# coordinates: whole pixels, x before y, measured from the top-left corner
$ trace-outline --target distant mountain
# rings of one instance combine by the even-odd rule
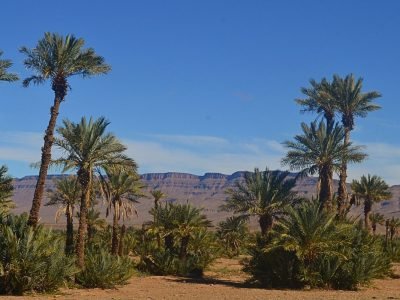
[[[236,172],[230,175],[215,173],[207,173],[202,176],[184,173],[168,172],[170,173],[150,173],[141,175],[141,179],[146,187],[145,191],[148,195],[149,190],[158,189],[168,195],[163,201],[183,203],[188,202],[198,207],[204,208],[204,212],[215,224],[224,219],[230,214],[226,212],[221,212],[218,208],[223,203],[227,196],[225,191],[234,186],[235,181],[239,180],[243,180],[245,172]],[[27,176],[22,178],[14,180],[14,200],[17,206],[15,213],[28,212],[30,208],[34,190],[38,176]],[[375,210],[379,211],[389,217],[395,216],[400,218],[400,185],[391,186],[391,191],[393,195],[391,199],[374,205]],[[140,199],[136,207],[138,211],[138,217],[126,223],[139,225],[150,219],[148,212],[153,205],[153,199],[150,197]],[[308,197],[315,196],[317,178],[313,177],[306,177],[298,181],[295,189],[301,195]],[[57,207],[42,206],[41,211],[41,222],[49,224],[54,224],[54,215]],[[46,185],[46,189],[54,188],[54,180],[64,175],[51,175],[47,177]],[[357,208],[351,212],[356,215],[361,214],[361,209]],[[100,210],[105,211],[104,205],[100,204]],[[44,199],[43,205],[49,200]],[[335,180],[335,190],[338,184]],[[63,219],[59,223],[61,224],[65,223]]]

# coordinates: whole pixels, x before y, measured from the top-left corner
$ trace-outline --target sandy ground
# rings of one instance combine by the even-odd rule
[[[58,295],[36,295],[20,297],[0,297],[1,300],[6,299],[97,299],[144,299],[148,300],[155,299],[247,299],[322,299],[326,300],[331,299],[400,299],[400,264],[396,264],[394,267],[395,278],[376,280],[368,287],[364,287],[358,291],[332,291],[320,290],[302,291],[280,290],[268,290],[250,287],[245,283],[247,276],[241,271],[241,267],[237,260],[219,259],[206,274],[205,279],[197,280],[167,276],[137,276],[132,278],[127,285],[119,288],[110,290],[92,289],[63,289]]]

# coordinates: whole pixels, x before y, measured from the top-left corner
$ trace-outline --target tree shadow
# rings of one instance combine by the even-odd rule
[[[194,284],[211,285],[221,285],[238,288],[260,288],[262,287],[258,284],[252,283],[247,281],[241,282],[234,281],[223,279],[206,276],[202,277],[183,277],[167,278],[168,281],[182,283],[190,283]]]

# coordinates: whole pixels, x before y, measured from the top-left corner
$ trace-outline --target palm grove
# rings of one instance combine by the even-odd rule
[[[380,108],[374,101],[381,96],[378,92],[363,92],[361,79],[355,79],[352,74],[343,78],[335,74],[332,80],[310,81],[310,87],[300,89],[305,97],[296,100],[303,112],[315,112],[319,118],[310,124],[301,123],[302,132],[284,144],[288,151],[281,164],[299,173],[254,169],[227,191],[227,200],[221,209],[235,213],[210,231],[212,224],[199,208],[187,204],[177,204],[161,201],[168,196],[158,189],[146,195],[137,172],[138,167],[135,161],[126,155],[126,148],[115,135],[107,131],[109,121],[102,117],[97,119],[83,117],[76,123],[65,118],[57,128],[57,119],[62,102],[66,101],[70,86],[68,80],[72,76],[89,77],[108,73],[112,68],[91,48],[84,48],[84,39],[46,32],[34,48],[23,47],[19,50],[25,55],[24,66],[34,74],[23,80],[23,86],[50,82],[54,97],[48,125],[45,131],[38,178],[29,215],[12,215],[12,181],[5,166],[0,167],[0,293],[21,294],[31,291],[46,292],[56,290],[66,282],[74,282],[82,286],[106,288],[125,283],[132,275],[135,269],[154,274],[167,274],[201,276],[205,268],[219,256],[237,256],[245,253],[244,270],[250,274],[253,280],[267,287],[301,287],[305,286],[354,289],[374,278],[389,274],[391,261],[400,259],[399,243],[396,235],[400,222],[394,218],[385,220],[379,213],[373,213],[373,203],[390,198],[389,186],[378,176],[369,174],[351,183],[351,192],[346,185],[348,164],[361,163],[366,157],[365,149],[351,142],[351,134],[357,117],[363,117]],[[66,232],[53,231],[39,224],[39,215],[44,195],[50,200],[44,205],[59,205],[55,218],[66,217]],[[125,226],[124,220],[137,214],[134,203],[153,197],[154,205],[150,212],[153,218],[139,229]],[[318,175],[317,195],[315,199],[304,199],[293,190],[298,179],[308,175]],[[54,190],[45,191],[46,176],[50,166],[60,167],[62,171],[76,173],[57,180]],[[0,59],[0,81],[12,82],[19,80],[17,75],[9,71],[11,60]],[[364,207],[363,224],[348,215],[352,206],[360,204]],[[112,225],[108,226],[96,207],[99,200],[106,201],[106,216],[112,216]],[[251,233],[246,225],[253,217],[258,220],[260,233]],[[385,225],[386,237],[375,235],[377,224]],[[333,177],[335,173],[340,176],[338,191],[333,191]],[[51,152],[53,146],[62,152],[60,157],[52,158]],[[78,228],[74,230],[74,220],[78,217]]]

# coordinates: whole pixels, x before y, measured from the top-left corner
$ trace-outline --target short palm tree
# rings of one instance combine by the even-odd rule
[[[343,144],[344,132],[343,128],[337,124],[333,124],[326,126],[322,120],[320,123],[312,122],[310,126],[304,123],[302,125],[303,134],[295,136],[295,141],[287,141],[283,143],[289,150],[285,158],[282,159],[282,164],[289,166],[291,170],[300,170],[302,175],[313,175],[318,173],[319,177],[319,186],[318,197],[320,201],[326,209],[332,210],[333,186],[333,173],[340,170],[342,160],[345,156],[347,162],[360,162],[367,156],[360,151],[361,147],[349,144]]]
[[[154,199],[154,208],[157,209],[158,209],[159,205],[159,203],[161,199],[166,197],[166,194],[164,193],[160,190],[153,190],[150,192]]]
[[[379,213],[375,212],[376,213],[372,213],[369,215],[369,219],[371,223],[371,227],[374,235],[376,233],[377,225],[383,225],[385,221],[384,215],[383,215]]]
[[[23,46],[19,51],[27,56],[24,62],[26,68],[35,71],[34,75],[24,79],[23,84],[27,88],[31,83],[40,84],[50,79],[52,89],[54,92],[54,102],[50,112],[50,119],[44,137],[44,145],[42,149],[41,161],[39,175],[32,202],[32,206],[30,212],[29,223],[32,227],[37,225],[41,203],[44,194],[45,182],[49,165],[51,161],[51,150],[54,140],[54,132],[59,111],[60,104],[65,100],[69,86],[68,78],[76,75],[84,78],[100,74],[104,74],[110,71],[110,66],[104,63],[103,57],[97,55],[92,48],[83,49],[84,45],[84,40],[71,35],[63,36],[53,33],[46,32],[42,39],[39,40],[35,48],[31,49]]]
[[[398,231],[400,228],[400,219],[392,217],[391,219],[388,219],[388,232],[390,236],[390,241],[393,241],[393,239],[398,232]]]
[[[291,191],[295,185],[296,180],[289,177],[289,172],[269,171],[267,167],[265,171],[260,171],[256,168],[253,173],[249,173],[245,174],[244,182],[237,181],[234,187],[228,190],[227,193],[229,196],[225,204],[220,208],[240,214],[244,217],[257,216],[259,223],[262,235],[266,235],[273,225],[274,220],[283,216],[286,206],[295,203],[298,199],[295,192]]]
[[[55,140],[55,145],[64,152],[64,156],[54,161],[54,164],[62,166],[64,171],[76,169],[77,171],[78,180],[82,187],[82,194],[80,204],[80,214],[76,249],[78,260],[77,259],[78,266],[83,267],[84,263],[84,248],[86,231],[87,212],[92,193],[93,180],[94,172],[110,166],[120,166],[135,171],[137,167],[135,161],[124,154],[126,148],[112,133],[106,133],[106,129],[109,123],[106,119],[102,117],[94,120],[91,117],[88,122],[84,116],[79,123],[74,123],[68,120],[64,120],[62,126],[57,129],[60,137]]]
[[[338,111],[341,115],[342,119],[342,123],[345,132],[344,143],[347,144],[350,142],[350,133],[354,128],[355,123],[354,121],[355,117],[366,117],[368,113],[380,109],[381,107],[372,102],[382,96],[378,91],[362,92],[363,79],[361,78],[355,79],[353,74],[349,74],[344,79],[337,75],[334,75],[332,84],[329,93],[336,105]],[[340,214],[344,209],[344,205],[347,199],[347,188],[346,184],[347,174],[347,161],[343,159],[341,168],[340,170],[338,196],[338,209]]]
[[[0,50],[0,81],[5,81],[9,82],[16,81],[19,79],[17,75],[13,73],[8,73],[8,69],[12,66],[12,64],[11,60],[5,59],[1,59],[2,54],[3,56],[3,51]]]
[[[336,105],[330,95],[331,83],[325,78],[318,82],[313,79],[310,80],[311,88],[301,88],[301,92],[308,98],[296,99],[295,102],[303,107],[302,112],[315,112],[320,115],[323,115],[326,120],[327,124],[332,124],[334,121],[336,109]]]
[[[106,229],[108,225],[106,220],[99,215],[101,215],[100,211],[99,211],[92,206],[88,209],[87,214],[87,229],[88,235],[87,240],[90,244],[96,232]],[[76,217],[80,218],[80,213],[78,212]]]
[[[119,225],[119,220],[132,217],[135,213],[137,216],[137,212],[134,206],[134,203],[138,203],[137,198],[143,194],[140,191],[142,187],[139,177],[135,170],[127,171],[120,167],[106,167],[105,170],[106,177],[101,176],[101,183],[100,185],[102,194],[107,204],[106,216],[113,212],[112,244],[111,252],[113,255],[117,255],[120,241],[118,237]]]
[[[246,243],[247,238],[249,234],[245,219],[239,216],[235,216],[229,217],[226,220],[219,223],[217,231],[217,236],[222,242],[226,251],[226,254],[230,255],[235,256],[239,255],[242,248]]]
[[[365,229],[370,230],[370,216],[372,208],[374,202],[378,202],[390,198],[391,194],[389,190],[389,187],[384,180],[380,177],[376,175],[372,176],[368,174],[367,176],[362,176],[360,180],[353,180],[351,187],[353,194],[358,198],[362,199],[364,202],[364,217]]]
[[[12,177],[11,177],[7,175],[8,169],[5,165],[1,166],[0,167],[0,215],[4,214],[8,214],[11,209],[15,207],[14,203],[12,200],[13,192]]]
[[[66,236],[65,253],[69,255],[73,254],[74,247],[73,228],[73,219],[75,208],[81,196],[81,188],[75,176],[70,176],[57,180],[55,184],[56,190],[49,190],[49,202],[45,204],[46,206],[59,205],[59,208],[56,213],[56,223],[62,214],[65,214],[67,222],[66,229]]]

